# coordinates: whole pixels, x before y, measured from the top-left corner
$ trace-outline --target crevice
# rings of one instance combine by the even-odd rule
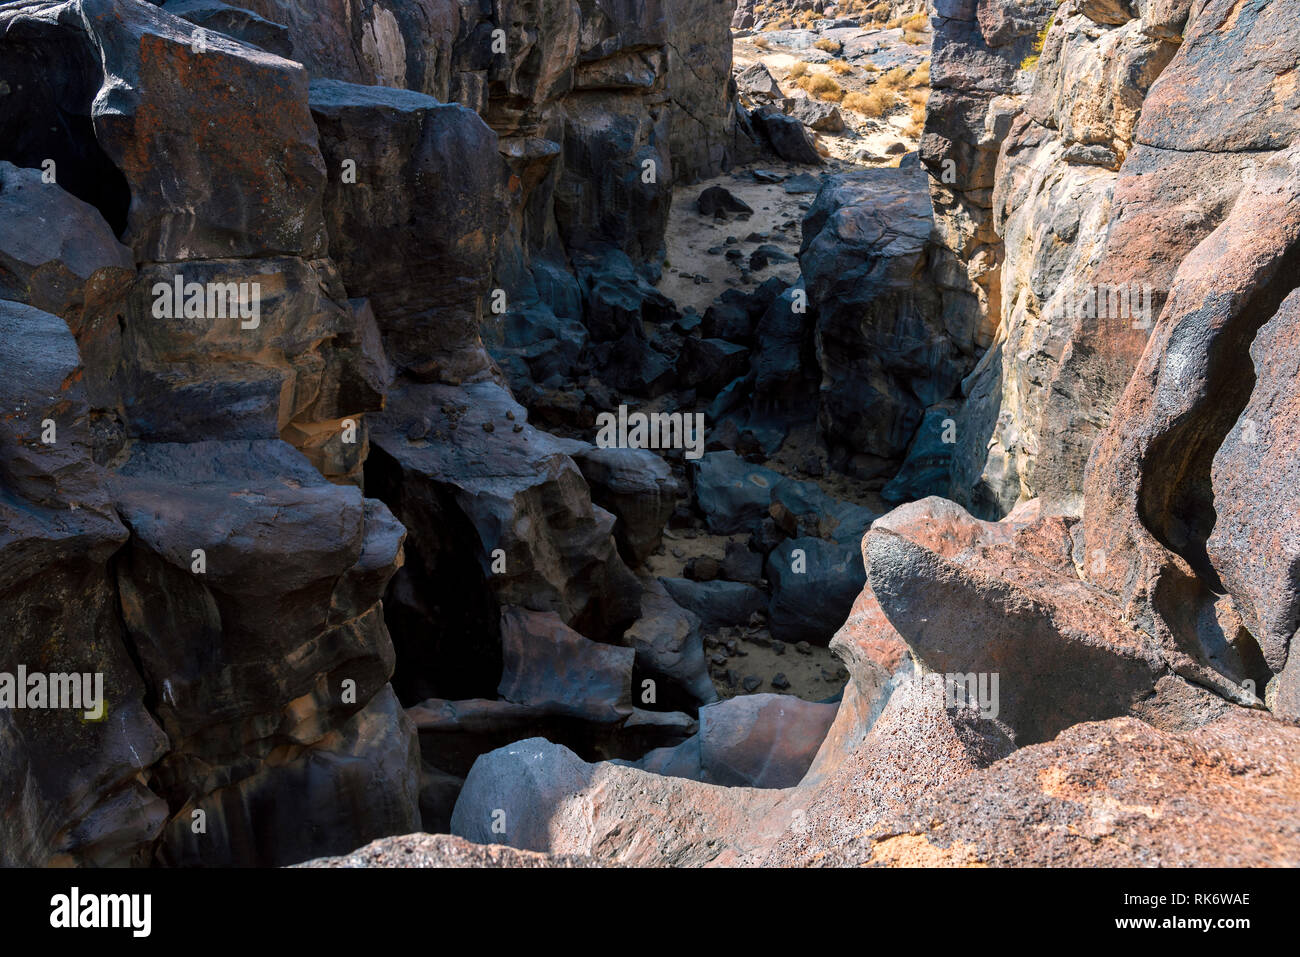
[[[1261,327],[1276,314],[1284,299],[1296,288],[1295,277],[1300,274],[1300,247],[1294,247],[1275,263],[1272,277],[1259,287],[1224,330],[1209,341],[1204,382],[1198,383],[1201,400],[1150,443],[1143,469],[1143,479],[1138,498],[1138,512],[1144,526],[1160,543],[1184,559],[1215,593],[1222,593],[1225,588],[1207,553],[1207,543],[1217,521],[1211,475],[1214,457],[1239,419],[1255,388],[1256,376],[1249,349]],[[1195,336],[1202,331],[1187,325],[1174,332],[1169,348],[1175,348],[1179,336]]]
[[[55,180],[61,188],[99,210],[119,239],[126,229],[131,197],[127,178],[101,149],[95,133],[90,109],[102,83],[102,71],[78,36],[57,37],[48,26],[42,26],[40,35],[31,35],[21,22],[2,38],[6,71],[0,78],[0,158],[21,167],[47,170],[52,160]]]

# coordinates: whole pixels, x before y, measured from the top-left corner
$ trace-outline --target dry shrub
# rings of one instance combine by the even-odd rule
[[[894,67],[884,72],[877,81],[879,85],[889,90],[900,90],[908,87],[909,73],[904,67]]]
[[[911,138],[917,139],[922,135],[926,117],[926,102],[924,98],[919,101],[914,99],[910,106],[910,118],[905,130]]]
[[[905,30],[902,36],[902,40],[906,43],[913,45],[920,45],[931,42],[929,34],[921,32]]]
[[[882,118],[890,113],[898,105],[898,98],[896,93],[876,87],[866,93],[852,92],[846,95],[840,105],[870,118]]]
[[[930,65],[928,61],[917,68],[911,75],[911,80],[914,86],[930,87]]]
[[[853,72],[853,66],[846,61],[842,60],[833,60],[828,64],[831,70],[838,75],[845,75]]]
[[[845,92],[835,80],[826,74],[808,74],[796,80],[799,86],[816,97],[833,102],[838,102],[844,98]]]
[[[814,42],[813,46],[818,49],[831,54],[839,54],[842,49],[842,44],[835,40],[823,37]]]
[[[768,38],[760,36],[757,36],[752,38],[750,42],[755,46],[764,49],[768,49],[770,46],[770,42]]]
[[[861,0],[861,2],[850,3],[844,14],[837,14],[851,17],[855,16],[860,18],[860,25],[865,28],[869,26],[875,27],[881,25],[890,14],[890,6],[888,2],[871,2],[871,0]]]
[[[809,65],[806,61],[797,61],[791,65],[788,72],[790,77],[795,78],[804,76],[808,73]]]
[[[901,26],[905,31],[916,32],[923,32],[928,29],[930,23],[928,15],[924,13],[916,13],[907,18],[902,21]]]

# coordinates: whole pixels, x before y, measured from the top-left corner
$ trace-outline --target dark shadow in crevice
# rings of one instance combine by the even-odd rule
[[[1209,340],[1205,382],[1199,385],[1200,401],[1151,442],[1142,471],[1143,479],[1137,502],[1141,522],[1160,543],[1183,558],[1215,593],[1225,589],[1209,558],[1206,545],[1217,521],[1211,477],[1214,456],[1238,421],[1254,389],[1256,376],[1249,350],[1260,328],[1277,313],[1284,299],[1296,288],[1296,278],[1300,273],[1300,247],[1293,248],[1276,263],[1272,277],[1254,293],[1222,331]],[[1188,337],[1204,333],[1189,324],[1180,333]],[[1178,331],[1169,348],[1177,347]]]
[[[0,80],[0,158],[20,167],[46,170],[52,159],[54,176],[58,186],[99,210],[119,239],[125,232],[131,196],[127,179],[100,147],[94,131],[90,108],[103,80],[102,69],[77,30],[45,24],[38,30],[20,23],[0,39],[4,65]]]

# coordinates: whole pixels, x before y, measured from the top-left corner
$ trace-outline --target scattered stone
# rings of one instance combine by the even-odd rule
[[[700,193],[697,199],[697,208],[701,214],[708,216],[715,216],[720,213],[752,214],[754,209],[722,186],[713,185],[707,188]]]

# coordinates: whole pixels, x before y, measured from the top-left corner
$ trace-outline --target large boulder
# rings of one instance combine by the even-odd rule
[[[808,769],[837,713],[838,705],[806,701],[789,695],[773,694],[755,694],[736,697],[700,708],[699,746],[702,780],[707,783],[758,788],[788,788],[797,785]]]
[[[497,151],[497,136],[472,111],[416,92],[352,84],[333,80],[316,80],[311,84],[310,101],[329,175],[323,201],[332,254],[350,294],[369,298],[392,360],[426,380],[457,382],[483,373],[487,363],[477,328],[486,309],[491,265],[506,215],[506,171]]]
[[[560,714],[600,723],[622,721],[632,713],[631,686],[634,652],[630,649],[593,642],[567,627],[554,612],[532,612],[517,608],[507,608],[502,611],[501,636],[504,665],[498,692],[502,699],[546,713]]]
[[[677,602],[661,582],[651,581],[645,584],[640,601],[640,617],[624,633],[623,642],[636,651],[637,662],[642,671],[667,679],[688,697],[690,707],[716,700],[717,694],[709,675],[702,641],[700,617]],[[644,680],[639,691],[641,704],[659,703],[657,688],[654,701],[644,701]]]
[[[753,584],[719,580],[702,582],[681,578],[662,578],[662,583],[675,602],[698,617],[706,630],[715,631],[720,628],[746,623],[755,613],[766,613],[768,601],[766,594]]]
[[[1072,569],[1054,567],[1014,547],[978,546],[947,558],[898,532],[874,527],[863,542],[868,585],[888,618],[926,669],[997,684],[992,706],[1019,745],[1049,740],[1071,724],[1127,714],[1155,693],[1156,681],[1168,668],[1157,646],[1146,634],[1125,622],[1119,606],[1104,591],[1079,581]]]
[[[771,584],[772,591],[768,617],[769,628],[773,637],[792,644],[802,641],[826,645],[848,615],[865,582],[861,551],[855,542],[835,543],[816,538],[786,539],[770,552],[765,565],[765,576]]]
[[[10,86],[30,91],[24,96],[5,97],[0,112],[0,140],[10,144],[4,157],[19,166],[39,167],[53,159],[60,185],[99,210],[141,262],[166,262],[186,258],[236,258],[284,255],[323,256],[327,242],[320,206],[326,175],[307,101],[308,76],[302,66],[199,28],[150,4],[117,0],[51,0],[0,11],[0,54]],[[41,81],[46,70],[63,78],[57,85]],[[51,135],[48,117],[65,117]]]
[[[751,118],[773,152],[782,159],[796,163],[811,165],[821,165],[822,159],[809,132],[801,120],[783,113],[774,106],[765,106],[753,112]]]
[[[680,487],[663,457],[647,449],[600,448],[593,447],[576,452],[573,457],[592,490],[593,501],[616,517],[615,534],[621,552],[630,564],[641,564],[659,548],[667,521],[676,507]]]
[[[945,321],[939,291],[927,278],[933,222],[924,171],[914,168],[864,170],[828,178],[805,218],[800,260],[809,299],[817,307],[817,354],[822,371],[820,422],[835,459],[869,478],[893,470],[902,458],[928,406],[949,396],[972,365],[975,344],[970,337],[956,335]]]
[[[783,791],[720,787],[609,763],[587,764],[566,748],[540,738],[530,738],[480,757],[469,775],[452,817],[452,834],[477,843],[505,844],[518,849],[564,855],[579,854],[628,865],[690,866],[704,864],[741,839],[750,820],[764,817],[784,797]],[[737,850],[750,851],[748,842]]]

